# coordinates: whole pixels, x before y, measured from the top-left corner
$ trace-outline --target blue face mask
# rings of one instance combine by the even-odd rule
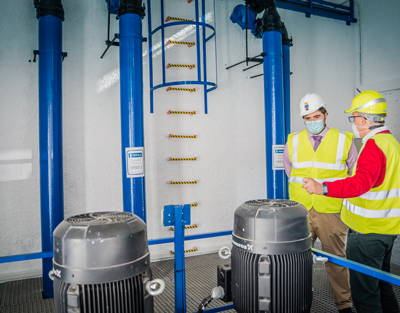
[[[323,119],[319,120],[310,122],[306,122],[306,128],[313,134],[319,134],[324,128],[324,120]]]

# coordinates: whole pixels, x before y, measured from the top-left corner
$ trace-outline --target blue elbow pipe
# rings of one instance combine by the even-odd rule
[[[53,232],[58,225],[64,218],[63,187],[63,166],[62,143],[62,22],[61,18],[51,15],[39,16],[39,135],[40,157],[40,186],[41,208],[41,221],[42,251],[53,251]],[[54,296],[53,287],[53,283],[48,274],[51,270],[53,266],[51,257],[47,257],[42,259],[43,285],[43,294],[44,298],[51,298]]]
[[[143,76],[142,53],[142,18],[141,14],[125,13],[119,17],[120,36],[119,40],[120,56],[120,81],[121,103],[121,127],[122,161],[123,199],[123,208],[125,212],[134,213],[146,223],[145,196],[144,157],[144,137],[143,114]]]
[[[279,160],[283,155],[283,150],[281,145],[285,145],[285,126],[283,96],[283,72],[282,49],[282,32],[275,30],[263,32],[263,50],[266,54],[264,57],[263,67],[264,71],[264,81],[265,119],[266,153],[267,194],[267,198],[272,199],[284,199],[287,187],[286,180],[283,168],[275,169],[280,165]]]

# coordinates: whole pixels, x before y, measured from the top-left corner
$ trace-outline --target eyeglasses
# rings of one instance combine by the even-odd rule
[[[365,120],[367,119],[363,116],[349,116],[348,118],[350,123],[353,123],[355,120],[355,118],[360,117],[364,118]]]

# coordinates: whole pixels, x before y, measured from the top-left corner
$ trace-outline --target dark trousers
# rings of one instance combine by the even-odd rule
[[[352,298],[353,302],[358,313],[399,313],[399,307],[391,284],[350,269],[350,283]],[[393,246],[396,236],[377,234],[362,234],[349,230],[347,242],[346,254],[348,259],[388,272],[390,272],[390,260]]]

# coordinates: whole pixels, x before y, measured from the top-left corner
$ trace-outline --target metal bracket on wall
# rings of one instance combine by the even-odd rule
[[[40,53],[39,50],[33,50],[33,54],[34,56],[33,60],[29,60],[29,62],[33,62],[36,63],[37,55],[41,54]],[[61,53],[62,59],[63,62],[65,58],[66,57],[68,56],[67,52],[63,52]]]
[[[107,39],[105,42],[107,46],[107,47],[103,53],[100,58],[102,59],[108,50],[111,46],[119,46],[119,42],[115,40],[118,39],[119,39],[119,34],[114,34],[114,38],[110,41],[110,25],[111,9],[111,5],[109,0],[108,3],[108,16],[107,35]],[[147,38],[143,37],[142,36],[142,41],[145,42],[147,42]],[[145,10],[145,6],[143,4],[143,10]],[[141,8],[140,11],[142,10]],[[115,13],[117,12],[112,12]]]
[[[242,61],[227,67],[225,68],[228,70],[231,68],[241,64],[250,62],[254,62],[259,63],[255,65],[247,68],[242,71],[244,71],[256,66],[257,66],[263,63],[263,58],[266,54],[265,52],[262,53],[254,57],[246,57],[246,59]],[[263,57],[262,58],[258,58],[261,57]]]
[[[119,34],[114,34],[114,38],[110,41],[108,38],[105,42],[107,46],[107,47],[103,53],[100,58],[102,59],[108,50],[111,46],[118,46],[119,48],[119,42],[115,40],[119,39]]]
[[[33,54],[34,56],[33,60],[29,60],[29,62],[36,62],[37,55],[39,55],[39,50],[33,50]]]

